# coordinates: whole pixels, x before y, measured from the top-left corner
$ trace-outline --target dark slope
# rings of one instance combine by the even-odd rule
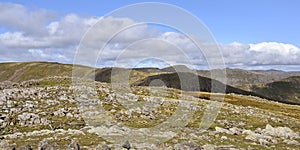
[[[291,77],[278,81],[266,84],[263,86],[252,86],[252,91],[247,91],[224,84],[216,80],[196,75],[192,73],[186,73],[182,72],[180,73],[169,73],[151,76],[147,77],[143,79],[133,83],[132,85],[137,86],[157,86],[154,84],[152,84],[152,81],[159,80],[163,82],[166,87],[184,90],[185,91],[197,91],[217,93],[233,93],[245,95],[250,95],[259,97],[274,101],[280,102],[288,104],[293,104],[300,105],[300,76],[295,77]],[[198,82],[198,85],[194,84]],[[224,91],[225,86],[226,90]]]
[[[111,82],[111,78],[112,68],[102,68],[104,69],[100,69],[96,70],[95,75],[95,80],[101,82],[105,82],[109,83]],[[126,70],[124,69],[115,69],[118,70],[119,73],[121,73]]]
[[[227,80],[227,84],[234,86],[244,84],[252,84],[263,83],[267,83],[271,81],[272,81],[272,79],[266,76],[262,73],[257,73],[252,71],[239,69],[233,69],[228,68],[224,69],[219,69],[213,70],[215,73],[222,72],[226,71]],[[204,74],[204,76],[209,77],[210,77],[210,73],[212,71],[209,71],[209,73]],[[203,72],[199,71],[198,73],[201,77],[202,74],[201,73]]]
[[[280,102],[294,104],[300,104],[300,76],[294,76],[296,77],[291,77],[274,82],[258,86],[259,85],[256,85],[252,86],[251,91],[265,96],[269,98],[269,99],[276,100]]]
[[[116,68],[108,68],[96,69],[95,74],[95,81],[111,83],[112,81],[110,80],[114,79],[113,83],[114,82],[124,83],[127,82],[131,83],[144,78],[150,75],[151,75],[151,73],[143,71],[142,70],[141,72],[139,68],[138,71],[134,69],[118,68],[114,67]]]
[[[152,81],[157,80],[164,82],[165,86],[172,88],[179,89],[187,91],[199,91],[206,92],[227,93],[233,93],[245,95],[261,96],[252,92],[245,91],[228,85],[226,85],[216,80],[196,75],[192,73],[186,73],[183,72],[179,73],[173,73],[156,75],[147,77],[132,84],[132,85],[139,86],[148,86],[150,85]],[[198,82],[200,84],[194,84]],[[211,88],[214,87],[213,89]]]

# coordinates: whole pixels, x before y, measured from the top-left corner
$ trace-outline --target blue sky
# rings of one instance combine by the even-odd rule
[[[205,24],[214,36],[220,47],[227,67],[235,67],[247,69],[265,69],[300,70],[300,16],[299,18],[300,10],[300,1],[296,0],[200,0],[195,1],[155,0],[153,2],[159,2],[171,4],[181,7],[197,17]],[[95,0],[84,1],[82,0],[66,0],[62,1],[52,0],[33,0],[29,1],[19,0],[0,0],[0,62],[17,61],[56,61],[64,63],[72,63],[77,48],[82,36],[90,27],[104,16],[114,10],[124,6],[148,1],[126,0],[103,1]],[[111,43],[104,60],[100,66],[112,66],[115,58],[121,53],[121,49],[129,45],[125,41],[136,38],[156,38],[162,40],[175,42],[181,48],[185,50],[187,54],[193,57],[192,61],[196,67],[208,65],[203,56],[193,56],[195,51],[185,37],[171,29],[157,26],[154,26],[160,33],[155,30],[151,30],[148,25],[132,31],[115,43]],[[140,22],[129,18],[106,18],[102,21],[109,25],[102,28],[109,33],[116,29]],[[166,52],[164,58],[172,60],[168,63],[186,64],[183,60]],[[160,54],[161,50],[153,50],[161,48],[161,43],[152,44],[150,52]],[[134,62],[138,60],[133,59],[126,62]],[[119,26],[112,26],[117,22]],[[147,52],[139,52],[137,53],[147,54]],[[158,61],[157,64],[163,64]]]
[[[224,43],[238,42],[245,43],[256,43],[268,41],[275,42],[289,43],[300,47],[300,16],[299,18],[300,10],[299,8],[300,4],[300,0],[228,0],[224,1],[220,0],[207,0],[187,1],[179,0],[181,1],[169,0],[159,0],[158,2],[173,4],[183,8],[195,15],[209,28],[214,35],[217,41]],[[70,0],[59,1],[55,0],[42,0],[44,1],[36,0],[27,1],[21,0],[17,0],[13,1],[5,1],[8,2],[12,2],[22,4],[33,8],[36,7],[52,10],[60,14],[76,13],[86,15],[102,16],[117,8],[139,2],[150,2],[148,1],[126,0],[128,1],[121,0],[107,1],[91,0],[87,1],[79,0],[78,1]]]

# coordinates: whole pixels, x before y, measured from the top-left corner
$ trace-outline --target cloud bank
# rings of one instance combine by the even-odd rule
[[[98,17],[92,16],[83,16],[76,14],[67,14],[63,16],[58,16],[52,11],[41,9],[31,9],[18,4],[8,3],[0,3],[0,43],[0,62],[15,61],[55,61],[65,63],[72,63],[76,50],[82,38],[88,29],[101,20],[101,24],[96,24],[103,29],[94,33],[96,41],[90,41],[97,46],[97,42],[101,42],[116,31],[122,30],[107,46],[101,55],[101,60],[99,66],[110,66],[115,65],[116,59],[123,58],[118,61],[119,65],[124,66],[145,61],[146,57],[159,58],[157,65],[154,61],[146,61],[151,65],[158,67],[163,67],[161,61],[166,60],[172,64],[184,64],[195,67],[207,66],[206,58],[190,39],[185,34],[174,32],[164,32],[153,26],[140,22],[136,22],[129,18]],[[225,64],[230,67],[249,68],[263,68],[263,66],[296,66],[300,65],[300,49],[292,44],[275,42],[266,42],[251,44],[246,44],[235,42],[227,44],[218,44],[222,53]],[[207,45],[202,48],[210,49],[210,45],[202,41],[201,45]],[[188,35],[194,38],[193,35]]]

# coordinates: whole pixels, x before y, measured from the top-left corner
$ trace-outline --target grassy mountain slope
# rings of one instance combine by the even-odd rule
[[[73,65],[64,64],[48,62],[24,62],[20,63],[0,63],[0,81],[11,81],[15,82],[28,80],[33,79],[38,79],[46,77],[57,76],[71,76],[72,72],[72,69]]]
[[[9,81],[16,82],[29,80],[34,79],[39,79],[48,77],[59,76],[67,76],[72,77],[72,69],[74,69],[72,64],[64,64],[52,62],[13,62],[11,63],[0,63],[0,81]],[[134,69],[114,68],[115,74],[113,75],[116,79],[120,79],[124,78],[125,73],[130,74],[130,81],[136,81],[151,75],[159,74],[161,72],[154,68],[140,68]],[[113,68],[97,68],[95,69],[83,66],[76,66],[80,69],[79,73],[84,73],[79,75],[81,77],[85,76],[89,76],[95,70],[95,80],[98,81],[111,83],[111,73]]]
[[[224,93],[234,93],[246,95],[257,95],[257,94],[249,92],[230,86],[224,84],[216,80],[200,76],[198,76],[192,73],[180,72],[182,73],[169,73],[156,75],[145,78],[134,83],[133,85],[142,86],[149,86],[153,80],[159,80],[163,82],[167,87],[172,88],[179,89],[187,91],[200,91],[205,92]],[[198,82],[200,84],[194,84]],[[212,89],[212,86],[214,86],[214,89]],[[225,87],[227,89],[224,91]]]
[[[104,82],[111,83],[113,78],[113,82],[120,82],[122,83],[130,81],[129,82],[130,84],[146,77],[157,74],[160,74],[160,72],[155,72],[157,71],[151,72],[153,71],[147,72],[145,72],[150,70],[148,69],[144,69],[146,70],[140,69],[134,69],[116,68],[103,68],[101,69],[97,69],[95,73],[95,80],[100,82]],[[128,78],[129,80],[127,80]]]
[[[254,85],[249,85],[250,91],[240,89],[229,85],[226,85],[216,80],[204,77],[198,76],[192,73],[186,73],[180,72],[182,73],[169,73],[156,75],[147,77],[132,84],[139,86],[143,86],[156,85],[151,83],[156,80],[162,81],[166,87],[184,90],[185,91],[197,91],[219,93],[233,93],[245,95],[251,95],[256,96],[267,99],[284,103],[300,105],[300,77],[291,77],[278,81],[266,84],[260,84],[260,86]],[[212,92],[212,81],[215,88]],[[226,87],[226,91],[222,90]],[[198,82],[198,85],[194,84]],[[157,86],[162,86],[161,84]],[[200,84],[200,88],[198,87]]]
[[[291,103],[300,104],[300,76],[293,76],[295,77],[291,77],[277,81],[271,83],[259,85],[255,85],[251,86],[251,91],[261,94],[262,94],[272,99],[278,100],[280,102],[287,102]]]

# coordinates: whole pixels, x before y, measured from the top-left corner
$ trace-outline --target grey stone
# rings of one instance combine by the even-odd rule
[[[112,149],[108,146],[106,145],[102,145],[104,146],[98,147],[97,146],[96,150],[110,150]]]
[[[222,136],[221,139],[222,140],[226,140],[229,139],[225,136]]]
[[[264,139],[259,139],[258,142],[259,140],[260,145],[264,145],[265,146],[270,143],[266,140]]]
[[[80,146],[76,140],[72,140],[69,146],[69,149],[72,150],[80,150],[81,149]]]
[[[130,141],[127,141],[121,146],[126,149],[130,149],[131,147],[130,143],[128,142]]]
[[[211,144],[206,144],[202,146],[203,150],[215,150],[216,148],[216,146]]]
[[[229,129],[229,130],[232,134],[237,135],[242,134],[242,130],[238,129],[240,128],[234,127],[232,128]]]
[[[0,143],[0,149],[3,150],[8,150],[9,149],[9,145],[8,141],[4,140],[1,140]]]
[[[232,133],[228,130],[220,127],[215,127],[216,132],[219,133],[223,133],[230,134]]]
[[[283,142],[290,145],[295,145],[299,146],[300,144],[299,142],[295,140],[291,140],[285,139]]]
[[[214,149],[217,150],[238,150],[240,149],[236,146],[232,145],[226,145],[222,146],[218,146]]]
[[[193,142],[181,142],[183,143],[176,144],[174,148],[176,149],[174,150],[187,150],[185,149],[192,150],[201,150],[202,148],[195,143]]]
[[[24,147],[21,147],[20,150],[33,150],[33,148],[29,145],[28,144]]]
[[[250,130],[245,130],[241,133],[243,134],[247,134],[247,137],[246,135],[245,139],[253,141],[256,141],[257,140],[258,134],[257,134]]]
[[[267,135],[275,137],[288,138],[299,138],[299,135],[290,129],[291,128],[285,127],[275,127],[275,128],[268,124],[267,124],[265,129],[262,130],[262,133],[265,135]]]
[[[39,150],[56,150],[56,149],[53,145],[49,144],[49,143],[47,139],[42,140],[39,144]]]

